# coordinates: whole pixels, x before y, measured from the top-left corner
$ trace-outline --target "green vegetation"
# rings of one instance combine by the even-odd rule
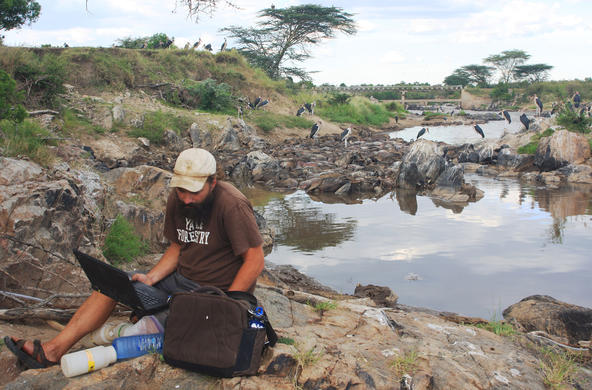
[[[500,336],[509,336],[515,334],[516,332],[512,325],[503,321],[494,319],[485,324],[480,324],[476,325],[476,327],[487,330]]]
[[[22,91],[16,91],[16,81],[6,72],[0,69],[0,120],[5,119],[19,123],[23,121],[27,117],[27,113],[24,107],[20,104],[24,99],[24,95]]]
[[[264,111],[255,111],[249,114],[249,120],[252,120],[256,126],[266,133],[268,133],[275,128],[282,127],[293,128],[308,129],[313,125],[312,121],[303,117],[299,117],[280,114]]]
[[[439,118],[448,117],[448,114],[444,113],[436,112],[426,112],[424,115],[424,120],[439,119]]]
[[[545,385],[552,389],[560,389],[569,384],[573,376],[577,370],[577,366],[574,357],[569,354],[562,351],[558,352],[549,348],[544,347],[541,349],[542,357],[539,363]]]
[[[122,216],[118,215],[109,229],[103,247],[103,253],[106,258],[114,264],[118,264],[122,262],[129,262],[137,257],[146,253],[148,249],[148,245],[136,234],[132,225]]]
[[[295,346],[298,352],[294,356],[294,357],[298,363],[298,365],[302,368],[310,366],[316,363],[321,358],[322,354],[321,352],[315,352],[315,348],[314,346],[310,349],[303,352],[297,344]]]
[[[94,125],[87,119],[83,116],[78,114],[71,110],[65,109],[62,113],[62,118],[63,122],[62,131],[65,135],[94,134],[101,134],[105,133],[105,129],[100,126]]]
[[[321,301],[316,303],[313,307],[315,311],[324,312],[336,309],[337,307],[336,303],[331,301]]]
[[[211,112],[222,112],[229,113],[234,111],[233,106],[233,99],[230,86],[224,83],[218,83],[212,79],[208,79],[198,82],[186,81],[186,88],[191,98],[193,104],[187,104],[191,107],[196,107],[203,110]]]
[[[160,111],[147,112],[144,119],[143,126],[140,128],[134,128],[128,131],[128,135],[135,137],[144,137],[150,140],[151,143],[158,144],[162,144],[165,129],[170,129],[179,134],[182,129],[186,129],[192,124],[192,119],[184,116],[178,116],[172,113]]]
[[[0,30],[11,30],[20,27],[25,24],[30,24],[36,21],[40,15],[41,7],[37,1],[31,0],[9,0],[11,1],[2,0],[0,3]]]
[[[291,338],[287,337],[279,337],[277,342],[282,344],[291,345],[295,345],[295,340]]]
[[[549,128],[542,133],[534,135],[530,138],[531,142],[518,148],[517,152],[520,154],[535,154],[539,144],[540,138],[551,136],[554,132],[553,128]]]
[[[324,119],[334,122],[342,123],[361,124],[380,126],[388,123],[392,115],[383,105],[370,102],[368,99],[361,97],[355,97],[345,104],[330,104],[326,102],[318,102],[315,113]]]
[[[45,145],[54,143],[51,139],[51,134],[47,130],[42,128],[35,122],[28,120],[18,123],[8,120],[0,120],[0,146],[2,146],[4,155],[15,157],[24,155],[29,157],[40,165],[47,166],[53,161],[53,155]]]
[[[400,378],[405,374],[412,376],[418,365],[417,361],[418,357],[417,353],[413,348],[411,351],[407,352],[402,356],[398,356],[391,362],[391,366],[395,369],[395,373],[398,378]]]
[[[588,117],[585,112],[581,114],[573,109],[570,104],[566,103],[561,107],[556,119],[557,123],[558,124],[565,127],[569,131],[586,134],[590,133],[592,124],[592,118]]]

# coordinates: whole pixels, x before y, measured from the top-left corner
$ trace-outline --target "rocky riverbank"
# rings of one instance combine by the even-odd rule
[[[167,130],[163,145],[151,145],[149,141],[111,134],[99,138],[89,137],[66,141],[55,152],[63,161],[47,169],[24,159],[0,157],[0,254],[3,290],[19,292],[46,303],[32,306],[27,298],[3,295],[0,325],[1,335],[48,338],[55,333],[43,320],[67,318],[89,290],[89,283],[74,262],[71,249],[78,247],[99,257],[103,234],[116,215],[123,215],[151,245],[153,253],[126,267],[150,268],[166,244],[162,236],[163,210],[172,166],[178,152],[193,145],[212,149],[220,162],[223,177],[240,185],[258,184],[280,192],[301,189],[316,197],[330,196],[346,203],[377,197],[392,191],[428,194],[450,208],[479,200],[482,191],[464,182],[464,172],[509,176],[556,186],[565,182],[592,183],[592,168],[588,141],[565,131],[557,131],[541,143],[535,155],[519,155],[516,150],[549,125],[548,119],[536,119],[531,133],[507,134],[498,140],[486,140],[474,145],[453,146],[422,140],[411,143],[389,137],[383,130],[355,126],[347,147],[339,138],[339,127],[329,125],[317,139],[306,138],[306,134],[287,133],[276,139],[258,135],[248,123],[236,118],[204,118],[200,114],[193,125],[179,134]],[[536,389],[546,387],[541,342],[559,348],[556,343],[583,349],[583,366],[574,373],[573,388],[587,388],[592,383],[586,346],[578,342],[590,340],[589,309],[569,307],[569,314],[552,315],[582,325],[582,330],[559,330],[511,316],[523,332],[507,338],[468,324],[488,321],[400,305],[392,292],[377,288],[360,287],[357,297],[340,295],[292,270],[268,264],[256,292],[284,341],[268,352],[257,377],[218,380],[169,367],[153,355],[113,365],[96,373],[66,380],[57,367],[20,373],[15,369],[13,356],[3,347],[0,354],[1,379],[7,389],[108,388],[211,388],[398,389],[405,373],[412,379],[414,389],[488,389],[501,388]],[[130,122],[138,119],[124,113],[125,97],[120,97],[108,115],[81,110],[94,120],[103,121],[105,117]],[[257,218],[268,248],[273,244],[273,233],[262,218]],[[44,117],[47,128],[61,125],[55,118]],[[544,330],[546,336],[525,333]],[[48,303],[60,313],[46,310]],[[84,104],[92,105],[93,99],[84,98]],[[30,311],[11,310],[25,306]]]

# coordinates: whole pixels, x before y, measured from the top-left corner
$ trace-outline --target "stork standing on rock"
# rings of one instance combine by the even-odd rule
[[[483,138],[485,138],[485,137],[484,133],[482,129],[478,124],[474,124],[473,127],[476,132]]]
[[[525,113],[522,113],[520,117],[520,120],[523,125],[524,125],[526,130],[530,129],[529,128],[530,121],[527,117]]]
[[[534,95],[534,102],[537,107],[537,112],[539,116],[542,114],[543,106],[543,104],[540,98],[535,94]]]
[[[499,113],[507,120],[508,124],[511,124],[511,118],[509,112],[506,110],[504,110]]]
[[[426,132],[429,133],[429,129],[427,128],[422,128],[418,133],[416,139],[416,140],[418,139],[426,133]]]
[[[351,134],[351,129],[352,128],[348,127],[341,133],[340,138],[341,141],[344,141],[345,148],[347,148],[347,141],[349,137]]]
[[[317,136],[319,129],[320,131],[320,126],[322,122],[323,121],[318,121],[312,126],[309,138],[313,139]]]
[[[309,113],[309,114],[313,115],[314,113],[314,109],[316,105],[316,102],[314,101],[311,103],[305,103],[304,106],[307,110]]]

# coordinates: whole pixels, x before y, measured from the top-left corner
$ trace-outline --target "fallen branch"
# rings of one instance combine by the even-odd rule
[[[26,112],[30,115],[28,116],[33,116],[46,114],[50,114],[59,115],[59,112],[58,112],[54,110],[47,109],[43,109],[43,110],[30,111]]]
[[[45,308],[14,308],[10,309],[4,309],[0,310],[0,320],[5,320],[19,321],[35,319],[63,321],[68,321],[75,312],[75,309],[65,309],[65,310]]]
[[[167,86],[171,84],[167,82],[166,83],[150,84],[148,84],[136,85],[135,88],[159,88],[163,86]]]

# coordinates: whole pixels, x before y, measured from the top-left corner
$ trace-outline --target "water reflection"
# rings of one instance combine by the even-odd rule
[[[352,293],[357,283],[390,286],[399,296],[402,303],[451,311],[488,318],[494,312],[532,294],[547,294],[568,302],[590,307],[592,303],[590,266],[592,246],[590,222],[592,211],[592,186],[571,186],[558,189],[547,189],[531,185],[523,185],[513,179],[496,179],[473,175],[465,175],[465,180],[483,190],[486,195],[480,201],[463,206],[454,207],[429,198],[400,190],[378,199],[340,201],[330,197],[321,202],[312,199],[300,190],[289,195],[268,193],[250,198],[276,232],[276,246],[265,260],[278,264],[291,264],[330,287],[346,293]],[[410,273],[418,274],[422,280],[410,281],[404,278]]]

